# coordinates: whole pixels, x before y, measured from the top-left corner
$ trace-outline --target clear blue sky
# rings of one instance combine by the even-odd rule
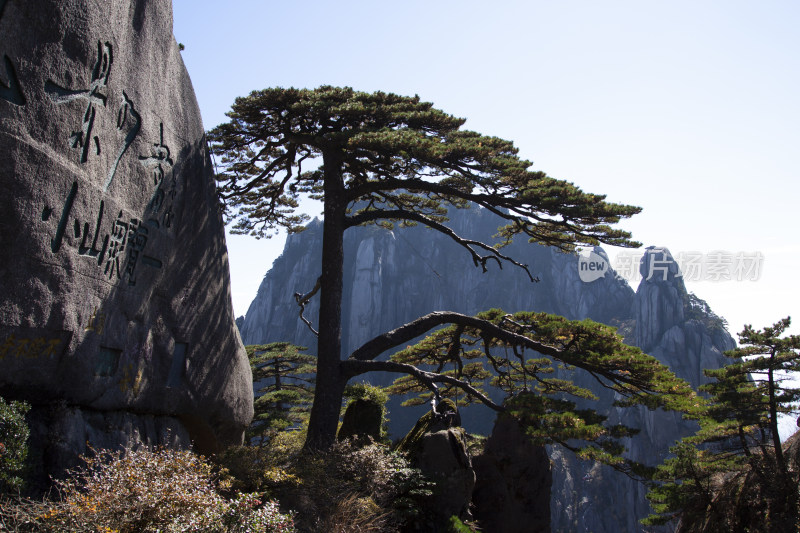
[[[760,252],[764,257],[759,281],[690,281],[686,285],[728,321],[733,335],[747,322],[761,328],[787,315],[796,315],[793,331],[800,331],[800,243],[798,218],[800,187],[800,3],[792,1],[506,1],[488,2],[437,0],[396,2],[231,0],[223,5],[209,0],[174,0],[174,34],[186,48],[182,54],[194,84],[206,129],[221,123],[234,98],[268,86],[316,87],[325,84],[419,96],[451,114],[467,118],[466,128],[512,140],[535,168],[575,183],[587,191],[607,194],[610,200],[643,206],[644,212],[624,224],[643,244],[668,246],[673,253]],[[237,236],[229,241],[235,313],[245,314],[263,276],[282,249],[283,238],[263,241]]]

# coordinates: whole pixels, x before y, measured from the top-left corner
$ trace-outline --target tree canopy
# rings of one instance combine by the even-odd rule
[[[316,384],[306,446],[321,449],[333,444],[344,387],[355,376],[374,370],[405,373],[437,394],[436,382],[458,387],[497,409],[506,408],[491,401],[472,384],[468,373],[452,374],[408,360],[377,360],[380,355],[437,329],[432,341],[454,357],[477,338],[486,346],[485,355],[491,361],[491,349],[503,346],[533,351],[553,362],[587,371],[634,402],[669,407],[671,397],[687,398],[692,392],[651,358],[629,350],[607,332],[565,321],[558,329],[545,315],[507,315],[501,311],[475,317],[446,312],[432,313],[376,337],[351,354],[341,354],[341,312],[344,232],[358,225],[375,224],[387,228],[420,224],[447,236],[464,248],[475,265],[487,272],[490,264],[524,269],[533,282],[528,266],[503,253],[503,247],[518,235],[535,243],[570,251],[580,244],[638,246],[628,233],[612,225],[640,211],[638,207],[607,202],[603,195],[586,193],[570,183],[531,169],[512,142],[461,129],[465,119],[455,118],[414,97],[325,86],[316,89],[270,88],[236,99],[228,116],[230,120],[208,133],[219,166],[219,193],[235,232],[263,237],[280,228],[298,232],[307,217],[296,209],[303,193],[322,200],[324,208],[321,277],[308,283],[315,288],[296,297],[301,306],[320,292]],[[493,243],[473,240],[448,226],[447,211],[474,205],[487,209],[504,220]],[[543,392],[579,392],[565,383],[536,379],[540,372],[524,362],[505,371]],[[542,333],[559,330],[557,337]]]
[[[215,128],[210,134],[213,152],[221,156],[220,193],[236,223],[233,230],[262,237],[278,226],[297,232],[308,217],[295,211],[300,193],[309,193],[327,202],[334,200],[364,207],[346,217],[345,226],[386,221],[420,222],[455,237],[443,224],[446,204],[464,208],[469,201],[488,209],[509,221],[500,234],[505,237],[523,233],[535,242],[570,249],[577,243],[593,244],[638,245],[629,240],[629,233],[609,226],[640,211],[638,207],[604,202],[604,196],[585,193],[570,183],[530,170],[531,163],[520,158],[512,142],[460,129],[466,120],[452,117],[416,97],[405,97],[383,92],[365,93],[346,88],[322,87],[314,90],[273,88],[253,92],[247,97],[237,98],[229,114],[230,121]],[[341,197],[330,198],[331,191],[325,191],[326,174],[341,188]],[[478,243],[459,242],[498,257],[496,252]],[[303,171],[303,165],[312,166],[321,156],[322,166]]]
[[[300,353],[306,349],[286,342],[277,342],[264,345],[250,345],[245,347],[250,361],[254,384],[258,387],[256,395],[254,419],[247,431],[246,438],[251,441],[256,438],[261,445],[277,432],[306,421],[313,398],[313,388],[316,358],[310,354]]]

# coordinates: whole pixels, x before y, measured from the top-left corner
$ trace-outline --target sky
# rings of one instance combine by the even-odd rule
[[[513,141],[534,169],[574,183],[587,192],[606,194],[610,201],[642,206],[643,212],[620,224],[644,245],[668,246],[673,255],[703,267],[687,278],[686,286],[726,320],[734,338],[746,322],[760,329],[788,315],[798,315],[791,332],[800,333],[798,202],[800,195],[800,3],[792,1],[546,1],[407,0],[403,2],[230,0],[223,5],[209,0],[174,0],[174,33],[192,81],[207,130],[223,122],[235,98],[266,87],[348,86],[367,92],[379,90],[420,97],[448,113],[468,119],[464,128]],[[234,310],[237,316],[245,314],[265,273],[283,249],[284,236],[258,241],[251,237],[228,236]],[[612,265],[624,263],[632,251],[611,249]],[[318,206],[306,206],[312,216],[320,214]]]

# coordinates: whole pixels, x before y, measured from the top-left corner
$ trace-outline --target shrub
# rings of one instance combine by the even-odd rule
[[[377,443],[357,448],[349,440],[335,444],[328,452],[301,455],[291,470],[300,483],[288,489],[283,495],[291,499],[307,527],[323,532],[348,520],[357,518],[362,525],[371,524],[369,531],[396,531],[401,525],[415,523],[421,516],[421,501],[431,495],[433,484],[424,478],[420,471],[411,467],[404,455]],[[349,510],[347,502],[353,504]]]
[[[291,515],[282,514],[279,509],[278,502],[270,501],[264,504],[253,494],[241,494],[234,500],[228,503],[221,522],[227,527],[222,531],[229,533],[251,533],[262,532],[287,533],[296,532]]]
[[[290,483],[299,483],[298,479],[287,471],[287,460],[290,456],[279,456],[275,448],[286,450],[287,446],[279,445],[286,442],[281,438],[286,434],[278,433],[268,445],[252,446],[231,446],[214,457],[221,481],[222,494],[230,495],[245,492],[274,493],[277,487]],[[298,445],[302,444],[301,440]]]
[[[22,488],[24,481],[19,475],[23,472],[28,451],[27,442],[29,435],[29,429],[25,420],[25,415],[30,407],[27,403],[15,401],[8,403],[0,397],[0,493],[16,492]]]
[[[354,531],[386,532],[404,530],[423,530],[432,518],[424,515],[422,502],[432,495],[433,483],[426,479],[420,470],[411,467],[404,454],[391,450],[385,445],[373,443],[361,446],[349,441],[338,442],[327,452],[311,453],[303,452],[304,430],[280,432],[262,447],[245,446],[231,448],[215,457],[222,475],[232,489],[263,492],[297,511],[297,524],[305,531],[335,532]]]
[[[295,532],[292,516],[280,514],[274,501],[263,504],[254,494],[244,494],[228,501],[218,494],[212,475],[212,467],[200,457],[191,452],[159,448],[153,451],[145,449],[114,452],[101,451],[90,457],[85,457],[86,465],[72,472],[69,479],[56,482],[61,499],[53,502],[37,502],[18,500],[2,513],[6,523],[13,522],[17,530],[24,524],[27,531],[115,531],[121,533],[156,532],[170,533],[185,532]]]

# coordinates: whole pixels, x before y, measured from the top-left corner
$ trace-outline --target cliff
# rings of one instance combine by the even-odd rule
[[[515,241],[504,252],[529,266],[538,283],[532,283],[523,270],[508,264],[502,269],[491,263],[486,274],[472,264],[467,252],[441,234],[417,226],[389,231],[373,227],[358,227],[345,234],[345,273],[342,346],[345,355],[376,335],[434,310],[450,310],[471,314],[498,306],[509,312],[531,310],[555,313],[571,319],[589,318],[618,327],[629,343],[636,344],[671,367],[679,375],[694,385],[703,381],[702,368],[719,366],[723,360],[721,353],[735,345],[720,321],[703,302],[687,292],[668,249],[649,248],[642,262],[643,280],[636,292],[612,270],[591,281],[579,273],[577,257],[544,247]],[[591,531],[595,533],[641,531],[638,520],[649,513],[644,487],[613,471],[580,461],[558,449],[552,449],[553,475],[551,510],[553,531]],[[316,338],[300,320],[293,294],[309,292],[320,272],[321,224],[314,220],[305,232],[289,236],[284,251],[265,277],[240,329],[245,345],[283,340],[314,348]],[[628,444],[632,458],[659,462],[673,441],[693,430],[676,415],[645,410],[618,412],[611,407],[607,413],[613,423],[624,416],[626,424],[641,428],[641,433]],[[483,210],[476,208],[451,212],[451,225],[460,236],[488,240],[500,224],[498,218]],[[470,432],[490,433],[495,415],[479,405],[462,411],[463,424]],[[405,433],[425,409],[400,408],[398,400],[389,405],[392,433],[396,436]],[[305,314],[314,323],[319,305],[313,299]],[[393,376],[372,376],[375,384],[387,385]],[[609,407],[613,400],[607,391],[596,391]],[[595,259],[606,260],[605,251],[594,249]]]
[[[0,89],[0,238],[4,251],[0,264],[0,396],[31,402],[32,458],[43,480],[77,464],[88,447],[115,448],[145,444],[193,446],[205,454],[241,440],[253,413],[250,365],[234,324],[225,236],[199,109],[172,30],[172,6],[170,0],[28,0],[0,3],[0,24],[6,68]]]

